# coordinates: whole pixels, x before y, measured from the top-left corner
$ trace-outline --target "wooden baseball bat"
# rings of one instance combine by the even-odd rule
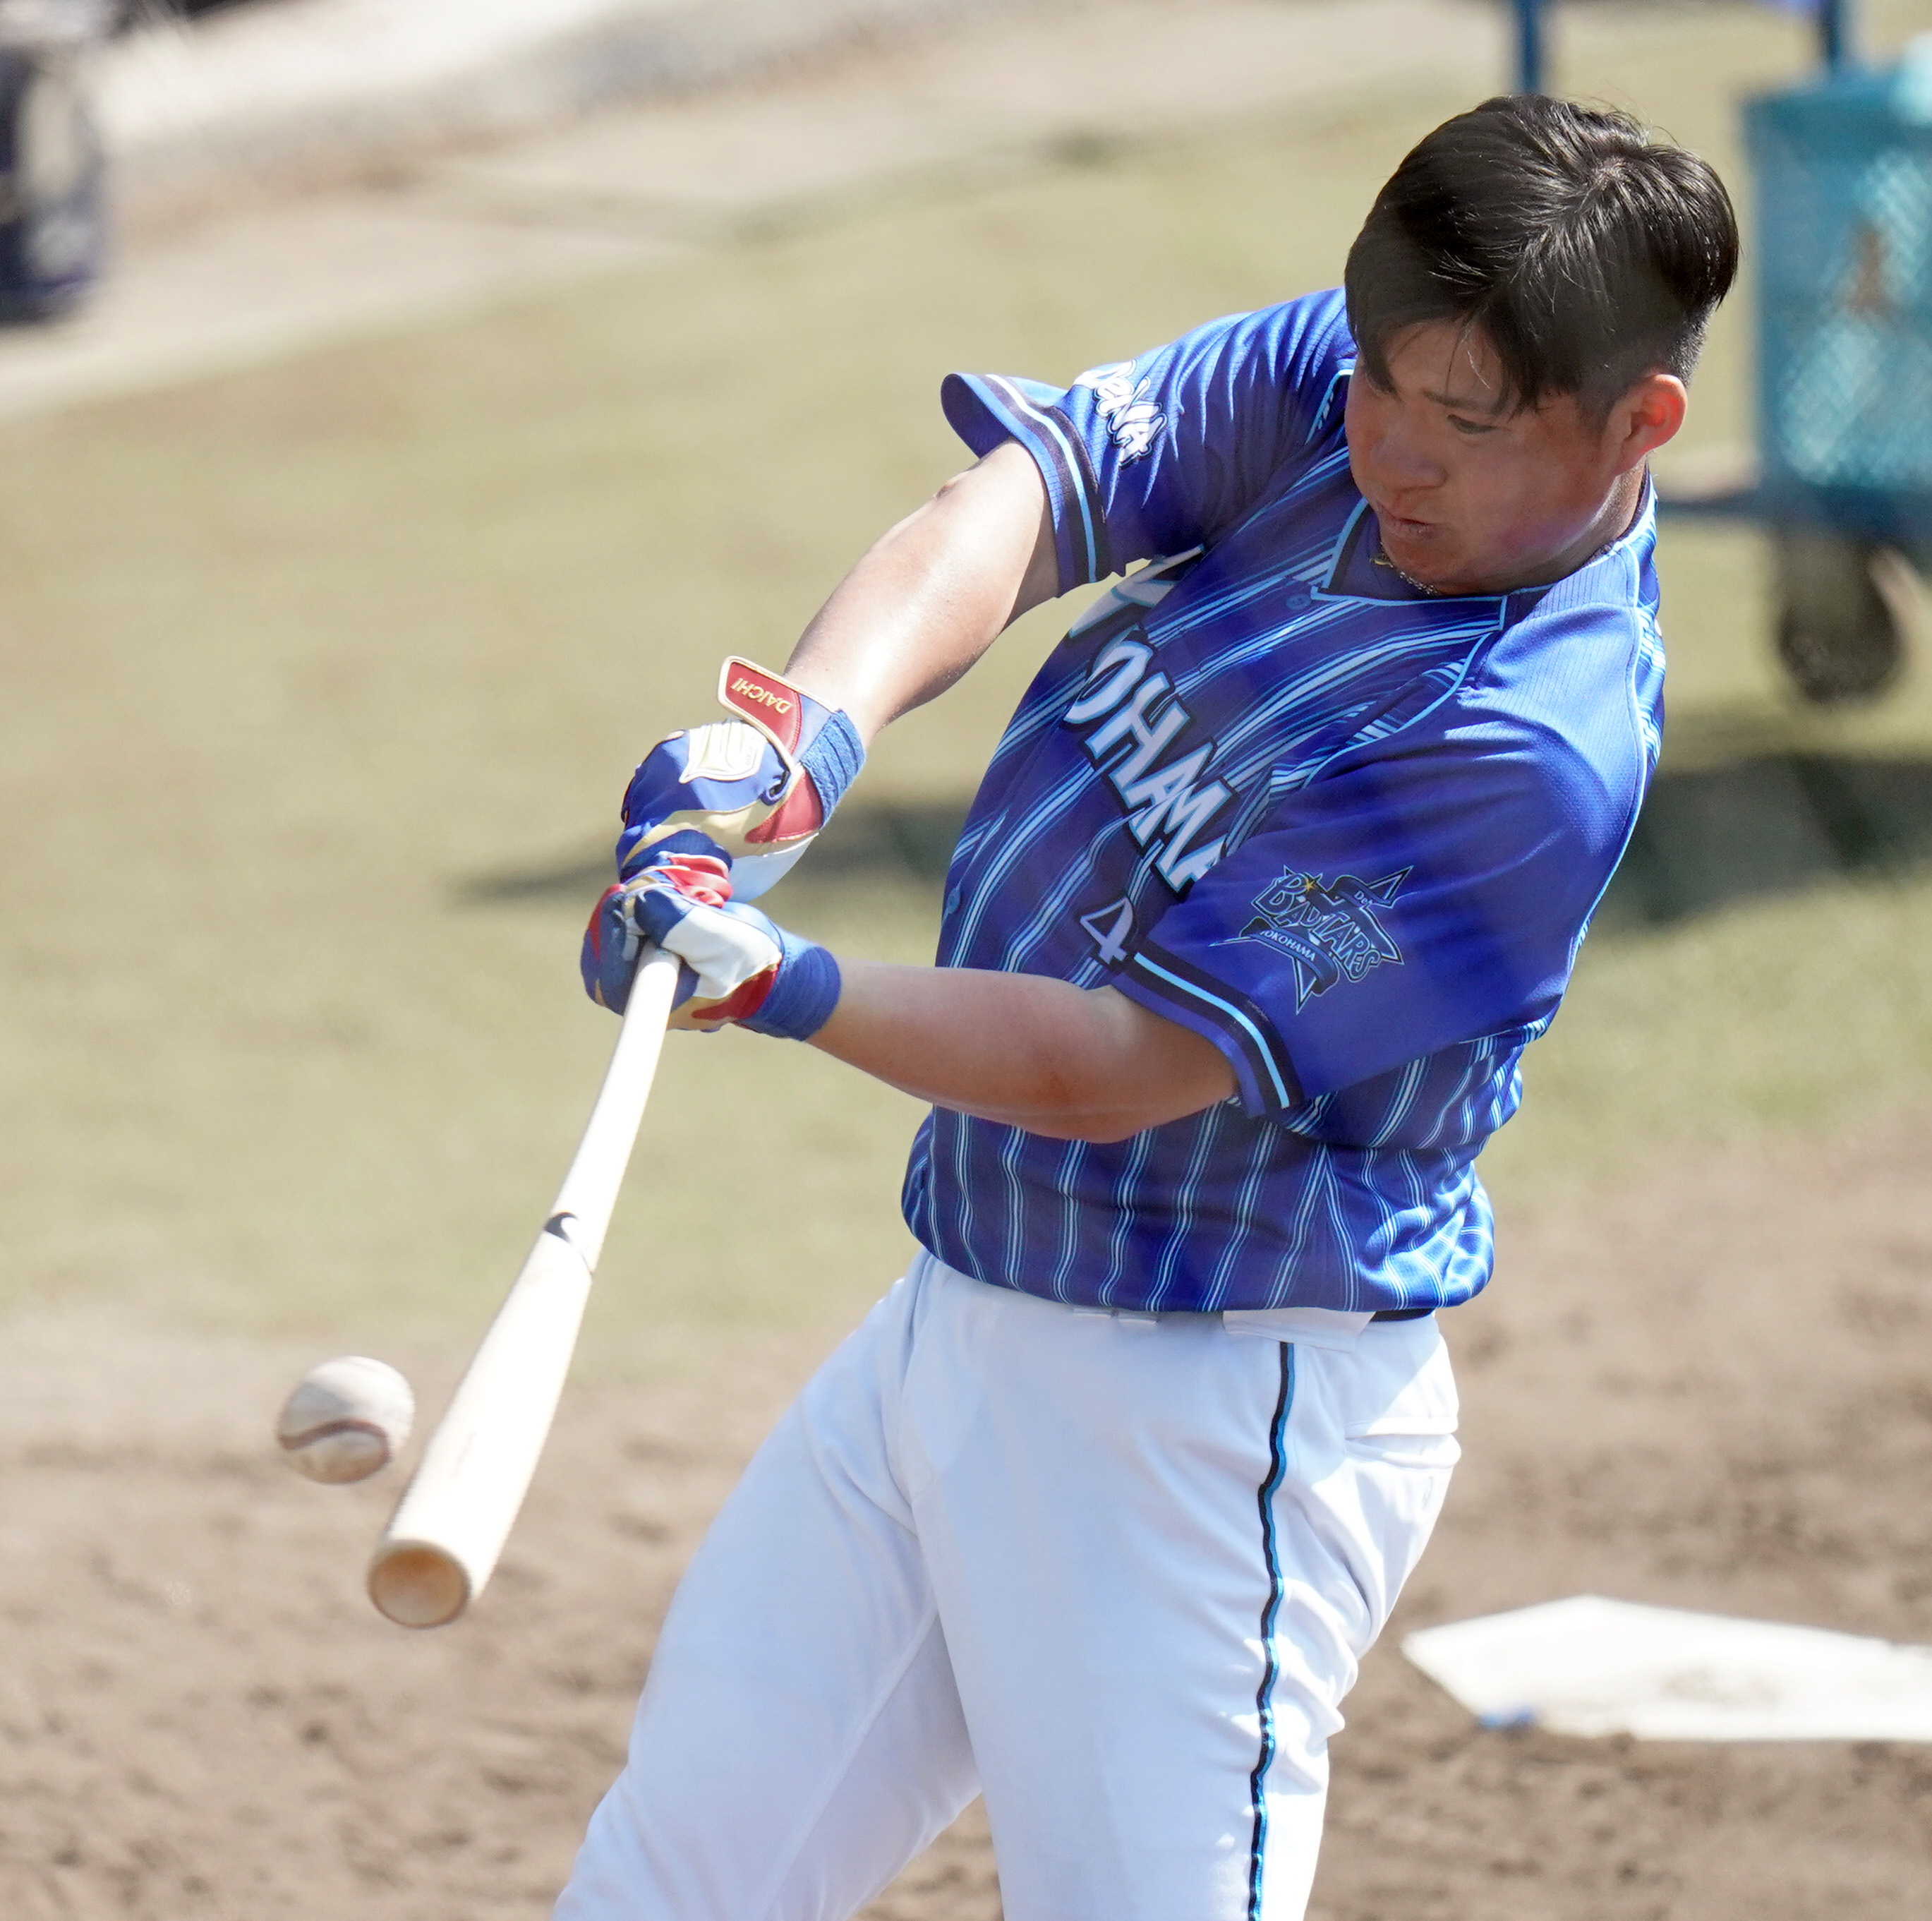
[[[400,1625],[428,1628],[453,1621],[485,1587],[519,1510],[553,1420],[576,1342],[590,1286],[657,1066],[680,971],[676,957],[651,948],[639,963],[610,1063],[580,1141],[543,1229],[464,1375],[371,1558],[367,1587],[377,1609]]]

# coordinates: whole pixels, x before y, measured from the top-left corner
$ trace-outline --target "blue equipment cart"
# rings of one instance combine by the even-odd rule
[[[1814,85],[1751,101],[1745,125],[1761,206],[1758,247],[1760,476],[1752,511],[1780,529],[1778,650],[1802,692],[1821,702],[1874,697],[1893,683],[1904,662],[1903,639],[1873,575],[1888,551],[1923,570],[1932,567],[1932,43],[1923,43],[1898,67],[1882,72],[1840,66]]]
[[[1700,493],[1663,494],[1665,512],[1753,520],[1774,527],[1777,650],[1798,692],[1820,705],[1875,698],[1894,683],[1904,663],[1904,639],[1878,581],[1892,554],[1932,572],[1932,41],[1896,68],[1874,71],[1852,62],[1847,0],[1780,0],[1816,14],[1822,70],[1814,82],[1748,102],[1744,125],[1757,194],[1757,230],[1750,247],[1758,287],[1758,459],[1754,477]],[[1544,0],[1516,0],[1519,87],[1540,91],[1544,62]]]

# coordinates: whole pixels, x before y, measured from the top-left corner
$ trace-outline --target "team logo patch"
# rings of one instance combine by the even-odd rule
[[[1295,967],[1298,1011],[1312,997],[1343,981],[1358,982],[1378,965],[1402,964],[1403,956],[1376,911],[1391,906],[1412,870],[1407,868],[1370,883],[1346,874],[1332,882],[1290,869],[1252,902],[1255,915],[1237,938],[1257,940],[1288,955]]]
[[[1124,464],[1145,455],[1166,422],[1165,416],[1148,396],[1151,384],[1150,379],[1136,382],[1130,361],[1091,369],[1078,377],[1072,385],[1089,389],[1094,393],[1096,412],[1106,425]]]

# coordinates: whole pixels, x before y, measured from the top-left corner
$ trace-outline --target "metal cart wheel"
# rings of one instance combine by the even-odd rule
[[[1775,647],[1779,657],[1800,696],[1813,704],[1825,706],[1871,701],[1888,690],[1900,676],[1905,659],[1904,641],[1894,615],[1876,584],[1873,567],[1882,550],[1870,542],[1790,526],[1774,529],[1778,614]]]

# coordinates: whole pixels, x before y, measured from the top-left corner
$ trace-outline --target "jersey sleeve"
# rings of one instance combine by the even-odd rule
[[[1104,578],[1138,560],[1208,544],[1255,501],[1270,476],[1330,425],[1340,401],[1339,377],[1353,364],[1354,351],[1339,290],[1210,323],[1134,359],[1092,368],[1064,389],[1006,376],[952,374],[944,384],[941,401],[950,424],[977,455],[1011,438],[1028,449],[1045,480],[1060,558],[1060,592]]]
[[[1234,1067],[1242,1106],[1252,1115],[1282,1115],[1315,1098],[1449,1047],[1548,1020],[1560,1001],[1584,926],[1627,839],[1635,807],[1565,743],[1533,729],[1488,727],[1452,733],[1339,768],[1281,800],[1258,828],[1160,919],[1112,982],[1138,1003],[1214,1040]]]

